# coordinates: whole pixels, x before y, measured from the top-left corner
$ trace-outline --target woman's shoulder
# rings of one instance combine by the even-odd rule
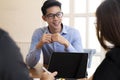
[[[114,48],[113,48],[109,51],[107,52],[106,57],[110,59],[114,62],[120,66],[120,47],[116,47]]]
[[[111,55],[120,55],[120,47],[116,47],[112,48],[109,52],[108,50],[108,53],[111,53]]]

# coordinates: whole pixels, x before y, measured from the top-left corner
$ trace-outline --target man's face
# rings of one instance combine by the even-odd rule
[[[61,25],[63,13],[62,13],[60,8],[58,6],[54,6],[49,8],[48,7],[46,15],[45,14],[44,19],[48,24],[50,29],[51,28],[52,30],[57,29],[61,29]]]

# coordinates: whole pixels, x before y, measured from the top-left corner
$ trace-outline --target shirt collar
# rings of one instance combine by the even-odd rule
[[[67,30],[65,25],[61,24],[62,26],[63,27],[61,32],[59,33],[62,34],[67,34]],[[48,30],[48,26],[47,26],[44,33],[50,33],[49,28]]]
[[[61,33],[59,34],[67,34],[67,31],[66,26],[62,24],[63,27]]]
[[[45,27],[45,29],[44,33],[50,33],[48,27],[49,26]]]

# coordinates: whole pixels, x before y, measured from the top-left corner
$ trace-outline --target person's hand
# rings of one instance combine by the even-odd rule
[[[37,45],[36,48],[38,49],[42,47],[45,43],[51,43],[51,34],[43,34],[42,38],[41,39]]]
[[[51,40],[53,41],[51,42],[60,42],[58,43],[62,44],[67,48],[69,45],[69,41],[62,36],[58,33],[54,33],[56,34],[52,34]]]
[[[40,42],[44,44],[45,43],[51,43],[51,34],[43,34],[43,35],[40,41],[42,41]]]
[[[55,80],[55,76],[57,75],[57,72],[54,72],[50,74],[46,73],[48,72],[43,72],[41,75],[41,76],[40,80]]]

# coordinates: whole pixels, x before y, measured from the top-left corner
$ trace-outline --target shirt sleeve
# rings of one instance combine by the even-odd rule
[[[74,31],[70,33],[72,33],[71,36],[73,37],[70,37],[74,40],[70,43],[69,44],[68,48],[66,48],[66,51],[71,52],[83,52],[82,43],[81,37],[79,31],[77,30],[72,30]]]
[[[32,68],[38,63],[40,59],[41,49],[36,49],[36,46],[40,39],[42,35],[40,32],[42,31],[35,30],[35,32],[33,34],[31,44],[29,51],[29,52],[26,57],[26,62],[28,66]]]
[[[38,62],[40,60],[40,56],[41,50],[39,49],[33,48],[28,54],[26,57],[26,63],[29,67],[33,68]]]

